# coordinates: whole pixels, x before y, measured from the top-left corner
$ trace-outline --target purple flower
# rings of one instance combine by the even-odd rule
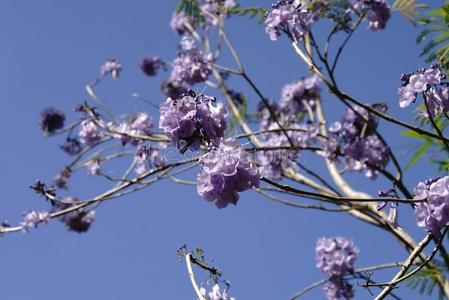
[[[186,23],[190,24],[193,28],[193,23],[191,17],[184,15],[186,14],[182,11],[178,13],[175,12],[172,16],[172,17],[170,21],[170,26],[177,34],[182,35],[189,31],[187,29],[185,26]]]
[[[53,182],[53,186],[59,189],[68,189],[68,184],[71,174],[71,169],[67,167],[62,171],[54,178]]]
[[[144,74],[148,76],[152,76],[156,75],[157,70],[162,66],[162,62],[159,57],[155,56],[149,56],[144,58],[143,58],[140,63],[140,68]]]
[[[21,227],[23,232],[27,232],[32,228],[37,228],[39,223],[43,222],[47,223],[50,218],[50,216],[49,212],[45,212],[45,211],[41,212],[35,211],[37,210],[33,210],[31,211],[25,212],[23,215],[23,220],[20,224]]]
[[[441,228],[449,224],[449,175],[436,180],[427,182],[419,182],[414,190],[415,194],[415,199],[426,200],[425,202],[420,202],[415,208],[415,215],[418,226],[422,227],[431,232],[435,235],[439,237]]]
[[[299,41],[308,32],[310,27],[314,21],[314,17],[313,13],[303,6],[300,0],[281,0],[272,5],[272,9],[266,14],[265,21],[266,29],[265,29],[271,40],[275,41],[282,32],[289,34],[294,41]]]
[[[349,299],[353,297],[353,288],[344,278],[345,275],[350,275],[353,271],[353,266],[358,254],[359,250],[354,244],[354,243],[342,237],[327,238],[322,238],[318,239],[315,251],[316,253],[316,266],[325,274],[329,277],[329,278],[324,287],[324,290],[328,299],[333,300],[343,297]]]
[[[60,129],[64,127],[65,118],[65,114],[53,108],[47,108],[41,111],[41,119],[39,124],[42,130],[46,133],[52,133],[59,129]]]
[[[404,108],[408,106],[413,102],[416,100],[417,93],[414,90],[410,85],[404,85],[406,86],[401,86],[398,90],[399,100],[399,104],[401,108]]]
[[[101,136],[101,134],[96,125],[92,121],[88,119],[85,119],[81,121],[78,135],[81,143],[86,145],[89,146],[95,143],[100,140]]]
[[[60,145],[61,150],[70,155],[76,155],[80,153],[82,149],[82,147],[80,143],[77,138],[72,138],[68,137],[64,143]]]
[[[386,1],[387,0],[371,0],[371,1],[369,5],[369,10],[367,13],[366,18],[368,19],[369,23],[369,30],[370,28],[373,32],[374,31],[381,29],[385,29],[388,19],[389,21],[390,15],[390,7]]]
[[[196,48],[193,38],[189,36],[183,36],[180,44],[181,48],[176,59],[172,62],[172,70],[169,81],[178,86],[183,86],[184,84],[193,85],[197,83],[206,81],[211,71],[210,64],[212,61],[212,56],[204,53],[200,50]]]
[[[305,105],[309,105],[313,109],[315,105],[315,98],[319,96],[321,90],[320,86],[321,80],[317,75],[311,75],[313,76],[302,78],[293,82],[285,85],[282,89],[282,97],[280,103],[281,108],[289,111],[294,114],[307,111]]]
[[[369,30],[375,31],[381,29],[385,29],[387,22],[390,18],[391,14],[390,7],[386,1],[387,0],[351,0],[352,4],[352,9],[359,13],[366,12],[366,18],[369,22]]]
[[[120,61],[116,59],[108,59],[101,67],[101,76],[105,76],[109,74],[111,74],[111,75],[113,79],[117,79],[120,74],[120,73],[122,70],[122,65]]]
[[[212,290],[207,293],[206,289],[203,287],[200,288],[200,292],[205,299],[208,300],[235,300],[235,298],[229,296],[228,293],[227,289],[225,289],[221,292],[218,284],[215,284],[212,288]]]
[[[352,285],[347,282],[347,281],[340,277],[333,277],[335,278],[330,278],[325,284],[323,289],[325,293],[328,300],[337,300],[341,298],[348,299],[350,299],[354,297],[354,289]]]
[[[205,19],[206,26],[210,25],[213,26],[218,26],[218,21],[216,18],[212,18],[207,14],[211,14],[217,17],[222,22],[230,16],[229,11],[237,6],[235,0],[205,0],[203,4],[201,5],[200,9]]]
[[[201,159],[202,168],[200,173],[197,177],[197,188],[198,194],[208,201],[213,203],[219,208],[224,208],[230,203],[236,205],[239,198],[239,192],[242,192],[254,186],[259,187],[259,174],[258,169],[255,163],[251,161],[250,157],[243,147],[233,140],[222,140],[217,148],[213,149]]]
[[[415,101],[418,95],[422,94],[423,98],[427,103],[430,113],[433,117],[443,112],[449,112],[449,92],[448,83],[442,81],[447,77],[436,64],[427,69],[422,69],[413,73],[402,75],[401,80],[403,81],[402,85],[398,90],[399,102],[400,108],[405,108]],[[428,116],[427,109],[422,115]]]
[[[190,148],[196,151],[203,142],[207,144],[223,137],[226,129],[226,123],[227,111],[222,103],[213,104],[215,98],[202,95],[197,95],[191,91],[175,101],[169,97],[160,107],[160,118],[159,127],[164,131],[168,138],[183,152]]]
[[[341,122],[336,122],[330,126],[329,130],[330,134],[330,140],[324,145],[326,158],[335,161],[337,158],[337,151],[345,157],[344,162],[348,171],[360,172],[369,178],[374,179],[377,177],[378,170],[383,170],[389,162],[389,149],[376,133],[377,119],[371,114],[363,108],[357,106],[347,110],[344,115]]]
[[[180,96],[188,91],[188,89],[183,86],[180,86],[168,80],[164,80],[161,85],[161,89],[164,94],[165,95],[170,98],[174,99],[178,99]]]
[[[359,249],[354,244],[354,243],[342,237],[326,238],[322,237],[317,242],[315,251],[316,253],[316,266],[325,274],[330,277],[335,276],[344,276],[352,273],[354,261],[356,260]]]
[[[90,160],[86,165],[86,169],[88,174],[91,175],[96,175],[100,174],[101,170],[100,162],[99,159],[92,159],[94,160]]]
[[[149,135],[153,126],[152,119],[146,113],[140,112],[128,120],[115,127],[112,123],[108,125],[116,131],[121,133],[117,134],[113,134],[114,137],[120,139],[123,145],[125,145],[130,141],[133,145],[137,145],[139,141],[138,137],[142,136],[143,137]]]
[[[284,149],[260,151],[257,156],[259,165],[260,165],[259,170],[262,176],[275,180],[280,180],[282,177],[282,170],[285,168],[297,169],[295,162],[299,155],[300,149]],[[262,146],[269,147],[291,147],[291,141],[295,147],[306,147],[313,144],[318,133],[318,128],[313,124],[304,125],[304,124],[293,123],[284,127],[297,130],[293,131],[286,131],[290,139],[290,141],[283,132],[275,132],[265,135],[267,139],[263,142]],[[269,129],[275,129],[279,128],[278,124],[273,123]]]
[[[167,147],[165,143],[158,143],[160,144],[148,146],[144,145],[139,145],[135,155],[135,171],[139,176],[148,171],[150,167],[154,166],[159,167],[165,166],[166,160],[164,156],[163,157],[162,150]]]
[[[65,223],[66,226],[69,231],[74,231],[80,233],[87,232],[91,225],[95,219],[95,211],[91,210],[85,210],[83,207],[74,211],[67,213],[60,217],[61,222]],[[75,205],[76,199],[71,197],[67,197],[63,199],[64,204],[58,204],[58,210],[64,210],[69,208],[73,205]]]

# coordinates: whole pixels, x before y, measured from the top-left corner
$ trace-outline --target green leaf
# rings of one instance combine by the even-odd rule
[[[237,7],[230,10],[230,14],[241,16],[248,16],[252,19],[256,16],[258,16],[259,20],[259,24],[262,23],[265,17],[266,10],[264,8],[260,7]]]
[[[407,163],[405,167],[405,169],[408,169],[412,167],[418,160],[423,154],[425,154],[428,149],[432,146],[432,142],[426,141],[427,142],[423,143],[419,150],[417,151]]]

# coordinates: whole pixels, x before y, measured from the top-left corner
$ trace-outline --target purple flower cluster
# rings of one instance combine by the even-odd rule
[[[330,137],[325,146],[326,157],[332,160],[336,160],[338,152],[345,156],[345,164],[348,171],[360,172],[369,178],[375,179],[379,170],[383,170],[389,162],[389,152],[387,147],[383,141],[379,138],[375,132],[377,124],[377,120],[363,108],[357,106],[349,109],[345,113],[341,122],[336,122],[329,127]]]
[[[422,94],[425,102],[429,108],[430,114],[434,116],[442,112],[449,112],[449,92],[448,83],[442,81],[447,77],[436,64],[427,69],[423,69],[409,74],[404,74],[400,77],[403,82],[402,85],[398,90],[399,100],[399,104],[402,109],[408,106],[417,99],[418,94]],[[422,113],[427,116],[427,112]]]
[[[27,232],[32,228],[37,228],[38,224],[43,222],[47,223],[50,218],[50,216],[49,212],[45,212],[45,211],[41,212],[35,211],[37,210],[33,210],[31,211],[25,212],[23,215],[23,220],[20,224],[21,227],[23,232]]]
[[[320,86],[321,80],[317,75],[313,75],[309,77],[302,78],[291,83],[285,85],[282,89],[280,105],[281,108],[295,114],[306,111],[305,105],[309,105],[312,109],[315,105],[316,96],[317,98],[321,90]]]
[[[445,226],[449,224],[449,176],[444,177],[417,183],[419,184],[414,188],[415,199],[426,200],[425,202],[420,202],[415,208],[415,215],[418,226],[422,227],[431,232],[436,236],[440,236],[440,230]]]
[[[122,70],[122,65],[120,61],[116,59],[108,59],[101,67],[101,76],[105,76],[109,74],[111,74],[112,78],[114,79],[118,78],[119,75]]]
[[[231,297],[228,294],[228,292],[225,288],[222,293],[218,284],[215,284],[212,288],[212,290],[207,293],[206,289],[203,287],[200,288],[200,292],[205,299],[208,300],[235,300],[235,298]]]
[[[140,112],[126,121],[116,126],[112,124],[107,124],[112,128],[120,134],[114,134],[114,137],[120,139],[122,145],[126,145],[127,143],[131,143],[136,146],[139,142],[139,137],[144,137],[150,134],[151,130],[153,126],[152,119],[146,113]]]
[[[81,143],[86,145],[88,146],[93,144],[100,140],[102,135],[97,126],[95,123],[88,119],[81,120],[78,136]]]
[[[290,141],[283,132],[275,132],[265,135],[266,139],[261,146],[266,147],[293,147],[289,149],[267,150],[258,152],[258,156],[259,170],[262,176],[275,180],[280,180],[282,177],[282,170],[285,168],[290,168],[297,171],[297,164],[294,162],[298,157],[300,150],[299,148],[304,148],[313,144],[318,133],[318,127],[313,124],[305,124],[291,123],[284,127],[292,130],[286,131],[290,139]],[[278,129],[279,127],[275,122],[268,129]]]
[[[159,57],[155,56],[147,56],[142,59],[140,63],[140,68],[144,74],[148,76],[155,76],[158,70],[163,64],[163,63]]]
[[[61,150],[70,155],[76,155],[80,153],[82,149],[82,146],[78,139],[74,138],[67,137],[66,141],[62,144],[60,146]]]
[[[170,26],[177,34],[182,35],[189,31],[187,29],[185,26],[186,22],[187,23],[193,26],[193,21],[191,17],[186,15],[183,11],[179,12],[180,13],[175,12],[172,16],[171,20],[170,21]]]
[[[206,26],[210,25],[213,26],[218,26],[218,19],[224,22],[224,19],[229,17],[229,11],[237,6],[235,0],[205,0],[203,4],[201,5],[200,9],[205,18]],[[212,18],[207,14],[212,14],[218,18]]]
[[[91,225],[95,219],[95,210],[86,210],[81,208],[74,211],[67,213],[60,217],[61,222],[65,223],[66,226],[69,231],[74,231],[80,233],[87,232]],[[74,205],[77,200],[71,197],[67,197],[63,199],[64,204],[58,204],[57,209],[62,210],[67,209]]]
[[[350,274],[353,272],[353,265],[357,257],[359,250],[354,244],[354,243],[342,237],[327,238],[323,238],[318,239],[315,251],[316,253],[316,266],[325,274],[329,277],[324,288],[324,290],[329,300],[335,300],[342,297],[349,299],[353,297],[353,288],[343,277]]]
[[[89,175],[96,175],[100,174],[101,170],[100,161],[99,159],[93,159],[86,163],[86,170]]]
[[[213,149],[201,159],[202,168],[200,173],[197,177],[197,190],[199,195],[204,197],[208,201],[212,202],[219,208],[224,208],[230,203],[236,205],[239,198],[238,192],[244,191],[254,186],[259,187],[259,172],[256,164],[252,161],[250,156],[243,147],[233,140],[221,140],[219,146]]]
[[[352,0],[352,8],[359,13],[364,12],[366,13],[366,18],[369,23],[369,30],[375,31],[381,29],[385,29],[387,23],[391,16],[390,7],[386,0]]]
[[[287,34],[295,41],[299,41],[308,32],[310,27],[314,21],[314,16],[312,12],[304,6],[301,0],[281,0],[272,5],[272,9],[268,11],[265,17],[266,32],[269,36],[271,40],[275,41],[282,32]]]
[[[149,170],[152,166],[159,167],[164,166],[166,160],[162,153],[162,150],[167,147],[165,143],[160,143],[157,145],[153,145],[149,146],[145,145],[140,145],[137,150],[135,156],[135,172],[139,175],[141,175]]]
[[[178,85],[174,83],[169,80],[164,80],[161,85],[161,89],[164,95],[173,99],[175,99],[179,98],[182,94],[187,93],[188,89],[182,86],[178,86]]]
[[[203,95],[196,95],[193,91],[189,91],[189,93],[183,94],[180,98],[176,99],[168,98],[160,107],[160,118],[159,127],[164,131],[168,138],[180,148],[181,152],[185,152],[189,147],[193,150],[198,150],[201,144],[205,143],[209,144],[223,137],[226,129],[226,122],[227,112],[222,102],[214,104],[216,98]]]
[[[180,50],[178,53],[177,57],[172,64],[172,70],[169,81],[176,86],[193,85],[197,83],[206,81],[211,71],[210,63],[212,62],[212,56],[196,48],[193,38],[189,36],[183,36],[183,37],[180,43]]]
[[[43,110],[42,109],[40,122],[39,124],[42,130],[46,133],[52,133],[59,129],[60,129],[64,127],[65,118],[65,114],[53,108],[47,108]]]

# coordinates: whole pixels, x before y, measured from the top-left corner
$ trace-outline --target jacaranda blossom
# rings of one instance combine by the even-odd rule
[[[42,130],[46,133],[52,133],[59,129],[64,128],[65,114],[53,108],[47,108],[43,110],[42,109],[41,115],[40,126]]]
[[[217,103],[214,97],[202,95],[196,95],[192,90],[188,93],[183,95],[178,99],[168,98],[160,107],[160,119],[159,126],[165,133],[170,140],[183,152],[190,148],[193,150],[198,150],[201,144],[209,144],[223,137],[226,129],[226,122],[227,112],[222,102]]]
[[[417,99],[417,96],[421,94],[429,109],[430,114],[433,117],[443,112],[449,112],[449,90],[448,83],[443,81],[447,77],[436,64],[427,69],[423,69],[409,74],[404,74],[400,77],[403,82],[402,85],[398,90],[399,100],[399,104],[401,108],[407,107]],[[427,110],[421,113],[426,116],[428,116]]]
[[[302,0],[281,0],[272,5],[272,9],[268,11],[265,17],[265,23],[266,27],[265,29],[271,40],[275,41],[282,32],[287,33],[295,41],[301,40],[305,34],[309,31],[310,27],[314,21],[314,15],[304,4]]]
[[[111,75],[113,79],[117,79],[121,72],[123,67],[120,61],[116,59],[108,59],[101,67],[101,75],[104,76],[111,74]]]
[[[328,280],[325,285],[324,290],[329,300],[335,300],[344,297],[348,299],[353,297],[353,288],[348,282],[344,280],[344,276],[352,273],[354,268],[354,263],[357,257],[359,250],[354,244],[354,243],[342,237],[327,238],[323,238],[318,239],[315,251],[316,253],[316,265],[324,274],[328,276]]]
[[[415,215],[418,226],[424,228],[432,233],[436,236],[439,236],[442,228],[449,224],[449,176],[444,177],[417,183],[419,184],[414,188],[415,199],[427,200],[423,202],[419,202],[415,209]]]
[[[212,288],[212,290],[207,293],[206,289],[203,287],[200,288],[200,292],[205,299],[208,300],[235,300],[235,298],[229,296],[228,293],[227,289],[225,289],[222,291],[220,290],[220,286],[217,284],[215,284]]]
[[[201,159],[202,168],[200,173],[197,177],[197,188],[198,194],[206,200],[214,203],[219,208],[223,208],[230,204],[236,205],[239,198],[239,192],[242,192],[254,186],[259,187],[259,172],[256,164],[252,161],[250,156],[241,145],[234,140],[222,140],[217,147],[213,149],[203,157]]]
[[[178,53],[177,57],[172,64],[172,70],[169,81],[178,86],[183,86],[184,84],[193,85],[197,83],[206,81],[211,71],[210,63],[212,62],[212,57],[210,54],[206,54],[202,51],[196,48],[193,38],[189,36],[183,36],[183,37],[180,43],[180,50]]]

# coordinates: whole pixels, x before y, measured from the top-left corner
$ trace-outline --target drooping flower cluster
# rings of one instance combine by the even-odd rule
[[[387,218],[387,222],[394,228],[400,228],[398,220],[398,203],[396,202],[391,202],[390,205],[389,213]],[[390,188],[390,189],[383,190],[378,192],[379,197],[384,197],[384,198],[388,197],[393,199],[398,198],[399,198],[399,196],[394,188]],[[378,204],[377,209],[380,210],[384,209],[386,205],[387,206],[388,202],[384,201]]]
[[[100,174],[101,170],[100,160],[98,159],[93,159],[86,163],[86,170],[89,175],[96,175]]]
[[[153,126],[152,119],[146,113],[140,112],[134,116],[118,125],[119,126],[115,126],[111,123],[107,125],[114,130],[119,133],[113,135],[121,141],[122,145],[126,145],[128,143],[135,145],[137,145],[139,141],[139,137],[144,137],[149,135]]]
[[[165,133],[170,140],[183,152],[190,148],[193,150],[198,150],[201,144],[208,144],[213,143],[224,136],[226,128],[226,122],[227,112],[222,102],[214,104],[216,98],[203,95],[196,95],[192,90],[177,99],[168,98],[160,107],[160,119],[159,126]]]
[[[21,227],[23,232],[27,232],[32,228],[37,228],[38,224],[43,222],[47,223],[50,218],[50,216],[49,212],[48,212],[43,211],[41,212],[34,210],[26,212],[23,215],[23,220],[20,224]]]
[[[205,0],[203,4],[201,5],[200,10],[204,16],[205,20],[205,25],[218,26],[218,20],[222,21],[229,17],[229,11],[237,6],[235,0]],[[212,18],[208,15],[214,15],[216,18]]]
[[[153,167],[160,167],[165,165],[166,161],[165,157],[162,154],[162,150],[166,148],[166,143],[160,143],[156,145],[139,145],[135,155],[135,171],[139,176],[146,172]]]
[[[82,149],[82,146],[78,139],[74,138],[67,137],[64,143],[60,145],[61,150],[70,155],[76,155],[80,153]]]
[[[398,90],[399,100],[399,104],[402,109],[408,106],[417,99],[418,94],[422,94],[424,100],[427,104],[431,116],[435,116],[440,113],[449,111],[449,92],[448,83],[442,81],[447,77],[436,64],[427,69],[423,69],[409,74],[404,74],[400,77],[403,82],[402,85]],[[427,116],[428,115],[427,111],[422,113]]]
[[[306,105],[309,105],[312,109],[315,105],[316,97],[318,97],[321,90],[320,86],[321,80],[317,75],[313,75],[309,77],[302,78],[291,83],[285,85],[282,89],[282,95],[280,103],[280,107],[286,110],[291,113],[295,114],[306,111]]]
[[[352,0],[352,6],[354,10],[360,13],[364,12],[366,14],[366,18],[369,22],[369,29],[374,31],[381,29],[385,29],[387,23],[391,15],[390,11],[390,7],[386,0]]]
[[[389,152],[387,147],[375,132],[377,125],[377,120],[363,108],[358,107],[349,108],[345,113],[341,122],[336,122],[329,127],[330,134],[330,138],[325,146],[326,157],[332,160],[336,160],[338,152],[345,156],[345,164],[348,171],[353,171],[360,172],[369,178],[375,179],[379,170],[383,170],[389,162]]]
[[[201,159],[202,168],[200,173],[197,177],[197,190],[199,195],[204,197],[208,201],[212,202],[219,208],[223,208],[230,204],[236,205],[239,198],[239,192],[242,192],[254,186],[259,187],[259,172],[256,164],[252,161],[250,156],[241,145],[234,140],[221,140],[218,146],[213,149]]]
[[[95,219],[95,210],[88,210],[81,208],[63,215],[60,218],[61,222],[65,223],[66,226],[69,231],[74,231],[80,233],[87,232]],[[58,204],[54,209],[61,210],[67,209],[74,205],[77,200],[71,197],[67,197],[62,200],[63,204]]]
[[[294,161],[298,158],[301,148],[305,148],[313,144],[318,133],[318,127],[313,124],[283,123],[283,127],[289,129],[284,132],[280,131],[270,133],[265,135],[266,139],[262,143],[261,147],[274,148],[278,147],[282,149],[272,150],[267,150],[258,152],[258,162],[260,166],[259,169],[262,176],[275,180],[280,180],[282,177],[282,170],[285,168],[290,168],[297,171],[298,166]],[[279,129],[279,127],[276,123],[272,123],[269,129]]]
[[[183,11],[179,12],[174,12],[170,21],[170,26],[177,34],[182,35],[189,31],[187,29],[185,26],[186,23],[193,25],[192,19],[191,17],[186,15]]]
[[[305,6],[301,0],[281,0],[272,5],[272,9],[268,11],[265,17],[266,32],[269,36],[271,40],[275,41],[281,34],[283,32],[287,34],[295,41],[301,40],[305,34],[309,31],[310,27],[314,21],[314,14]]]
[[[421,202],[415,207],[415,215],[418,226],[422,227],[431,232],[436,236],[439,236],[442,228],[449,224],[449,176],[444,177],[417,183],[419,184],[414,188],[415,199],[423,200],[427,201]]]
[[[40,122],[39,124],[41,128],[46,134],[55,132],[55,131],[64,127],[65,118],[65,114],[53,108],[47,108],[43,110],[42,109]]]
[[[97,142],[101,139],[102,135],[97,126],[94,122],[87,118],[85,118],[80,123],[78,136],[81,143],[86,145],[87,146],[91,145]]]
[[[212,62],[212,58],[211,54],[206,54],[195,46],[195,43],[192,37],[184,35],[180,43],[180,50],[178,53],[177,57],[172,64],[172,69],[169,80],[172,84],[176,86],[193,85],[197,83],[206,81],[211,71],[210,63]]]
[[[347,299],[352,298],[354,292],[352,286],[343,277],[350,274],[353,272],[353,266],[358,254],[359,250],[354,244],[354,243],[342,237],[327,238],[323,238],[318,239],[315,251],[316,253],[316,266],[325,274],[329,277],[325,285],[324,290],[329,300],[335,300],[343,297]]]
[[[207,293],[206,289],[203,287],[200,288],[200,292],[203,297],[207,300],[235,300],[235,298],[228,295],[228,293],[227,289],[224,289],[221,293],[220,286],[217,284],[215,284],[212,288],[212,290]]]
[[[116,59],[108,59],[101,67],[101,75],[104,76],[111,74],[111,75],[113,79],[117,79],[121,72],[123,67],[120,61]]]
[[[155,56],[147,56],[142,59],[140,63],[140,68],[145,75],[150,76],[154,76],[162,65],[163,65],[163,63],[159,57]]]

